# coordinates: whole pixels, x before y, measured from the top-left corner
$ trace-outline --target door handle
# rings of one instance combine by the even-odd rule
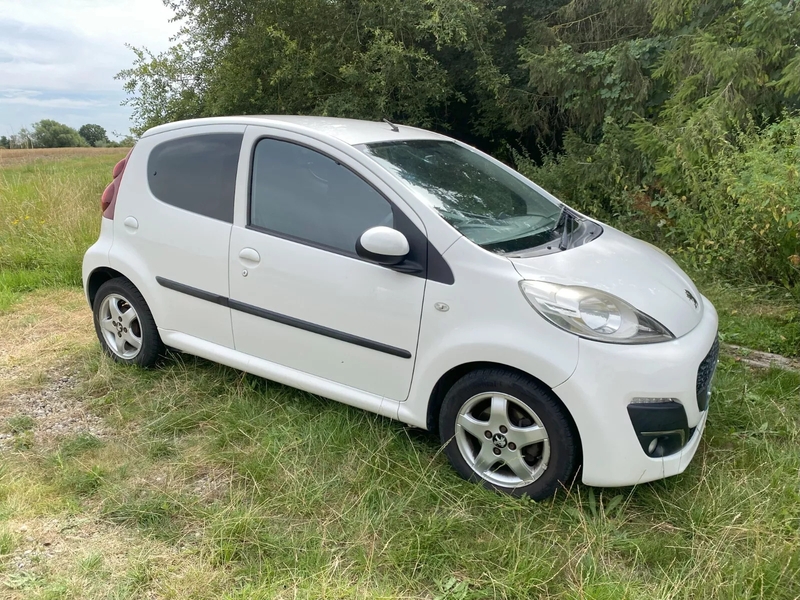
[[[245,248],[240,251],[239,256],[242,263],[248,266],[256,265],[260,263],[260,255],[255,249],[251,248]]]

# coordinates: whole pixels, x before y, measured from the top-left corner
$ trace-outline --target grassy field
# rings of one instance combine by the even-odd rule
[[[681,598],[800,598],[800,373],[754,369],[723,355],[704,443],[685,475],[625,490],[575,487],[566,497],[538,504],[498,496],[459,479],[447,464],[434,437],[391,421],[185,355],[171,355],[158,370],[121,369],[100,355],[87,305],[78,287],[80,255],[95,238],[99,219],[99,196],[123,151],[10,157],[0,150],[0,598],[345,598],[360,597],[468,599],[501,598]],[[799,356],[798,307],[780,289],[744,288],[709,281],[701,286],[721,309],[723,338],[733,344]]]
[[[84,250],[96,240],[99,228],[100,196],[109,182],[112,166],[127,153],[127,149],[48,149],[44,150],[0,150],[0,309],[8,307],[18,293],[44,287],[80,285],[80,267]]]

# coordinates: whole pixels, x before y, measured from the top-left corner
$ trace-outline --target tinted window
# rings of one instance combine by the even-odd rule
[[[289,142],[263,138],[256,146],[253,168],[250,211],[250,224],[272,232],[355,255],[356,241],[365,230],[378,225],[393,227],[392,211],[389,202],[367,183],[348,169],[330,158],[310,149]]]
[[[190,136],[168,141],[158,145],[151,151],[148,162],[148,180],[151,192],[160,200],[174,206],[222,221],[232,222],[236,174],[243,134],[220,133]]]

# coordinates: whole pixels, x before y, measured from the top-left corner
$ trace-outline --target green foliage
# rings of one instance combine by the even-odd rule
[[[650,30],[632,39],[619,39],[597,49],[597,23],[573,35],[564,35],[564,26],[553,25],[546,31],[555,41],[543,46],[541,28],[534,28],[520,54],[543,101],[570,127],[559,153],[546,157],[540,168],[527,159],[519,163],[529,175],[584,210],[665,247],[695,267],[754,282],[774,281],[794,288],[800,281],[800,198],[797,185],[800,73],[800,11],[795,3],[760,0],[714,2],[655,0],[649,3]],[[583,9],[576,17],[599,20],[610,26],[614,17],[593,12],[602,2],[571,3],[561,11]],[[636,2],[626,3],[634,15]]]
[[[793,288],[800,280],[800,188],[797,184],[800,166],[800,116],[788,116],[757,131],[732,130],[728,135],[731,141],[711,159],[701,161],[674,187],[652,173],[656,168],[649,152],[632,152],[641,136],[641,128],[621,128],[609,121],[604,126],[601,141],[593,144],[572,133],[565,137],[565,153],[547,158],[541,167],[524,157],[518,159],[519,168],[527,175],[581,210],[665,247],[683,263],[700,271],[710,271],[741,281],[765,283],[771,280]]]
[[[84,124],[78,131],[81,137],[92,147],[103,146],[108,145],[109,141],[106,130],[102,126],[95,124]]]
[[[800,283],[796,181],[798,114],[800,107],[800,5],[794,0],[514,0],[510,2],[438,0],[176,0],[170,4],[186,25],[176,46],[159,56],[137,48],[134,66],[120,74],[133,106],[137,132],[168,120],[223,114],[303,113],[391,120],[439,129],[510,159],[537,180],[587,212],[685,255],[691,264],[728,275],[795,286]]]
[[[120,147],[133,147],[138,139],[135,136],[128,135],[118,142],[110,144]]]
[[[87,143],[76,130],[56,121],[48,119],[45,119],[38,122],[33,125],[33,142],[35,147],[48,148],[71,147],[76,147],[87,146]]]
[[[133,68],[119,73],[130,95],[138,133],[160,122],[188,117],[222,114],[297,113],[386,118],[428,126],[446,126],[449,106],[462,102],[479,87],[489,91],[503,79],[488,51],[502,30],[498,20],[499,10],[477,0],[374,0],[331,2],[324,0],[273,0],[214,2],[207,0],[184,0],[173,4],[186,26],[182,42],[158,56],[143,49],[134,49],[136,59]]]

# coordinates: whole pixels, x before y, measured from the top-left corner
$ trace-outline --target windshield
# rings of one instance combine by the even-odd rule
[[[407,184],[449,223],[467,238],[488,250],[500,252],[514,252],[542,244],[560,237],[556,231],[560,226],[561,206],[507,171],[479,154],[453,142],[434,140],[413,140],[367,144],[358,147]]]

